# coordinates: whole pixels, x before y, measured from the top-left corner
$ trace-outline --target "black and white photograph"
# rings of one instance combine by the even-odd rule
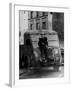
[[[20,80],[24,79],[28,79],[45,78],[60,78],[64,77],[64,13],[62,12],[55,12],[43,11],[39,11],[19,10],[19,78]]]

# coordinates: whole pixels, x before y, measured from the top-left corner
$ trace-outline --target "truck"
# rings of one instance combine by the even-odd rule
[[[58,35],[56,31],[52,30],[43,30],[39,31],[37,30],[33,31],[35,30],[31,30],[24,33],[24,45],[20,45],[19,48],[19,53],[20,51],[19,55],[20,53],[19,58],[19,60],[20,68],[35,67],[43,67],[48,66],[46,67],[53,66],[55,70],[58,70],[60,65],[61,65],[62,58],[61,53],[59,41]],[[47,57],[46,56],[43,52],[43,55],[40,49],[38,44],[39,40],[39,37],[40,39],[42,35],[43,36],[47,38],[48,46],[47,44],[46,49],[47,53],[46,51]]]

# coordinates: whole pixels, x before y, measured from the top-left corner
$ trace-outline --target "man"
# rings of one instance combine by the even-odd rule
[[[46,37],[42,35],[41,34],[41,38],[39,38],[39,43],[38,41],[39,48],[41,52],[42,57],[44,54],[45,56],[46,59],[48,57],[47,53],[48,55],[47,50],[48,42],[47,41],[47,37]]]

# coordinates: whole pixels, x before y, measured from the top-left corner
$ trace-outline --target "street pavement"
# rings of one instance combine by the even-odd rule
[[[64,76],[64,66],[60,66],[58,71],[56,70],[52,67],[46,67],[36,68],[32,68],[19,70],[19,79],[23,79],[36,78],[49,78],[62,77]]]

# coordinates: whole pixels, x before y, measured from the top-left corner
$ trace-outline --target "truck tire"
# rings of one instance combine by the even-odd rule
[[[59,65],[54,65],[54,70],[58,72],[59,70]]]

